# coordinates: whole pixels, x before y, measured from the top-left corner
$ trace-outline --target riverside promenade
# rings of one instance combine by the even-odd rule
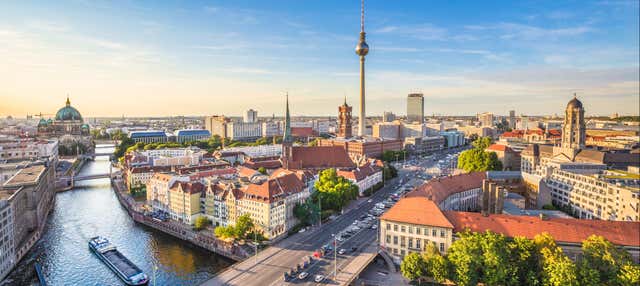
[[[121,180],[112,179],[111,183],[115,192],[119,202],[124,207],[135,222],[142,224],[188,242],[223,256],[227,257],[236,261],[242,261],[251,255],[243,248],[239,246],[219,240],[211,233],[211,235],[192,230],[190,226],[181,223],[169,221],[165,222],[156,220],[146,215],[141,203],[137,202],[130,196],[126,192],[126,188]]]

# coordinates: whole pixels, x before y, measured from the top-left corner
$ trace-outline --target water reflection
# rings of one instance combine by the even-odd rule
[[[217,272],[229,266],[232,261],[147,227],[134,223],[118,202],[108,179],[98,179],[77,183],[73,190],[57,194],[54,209],[49,216],[43,237],[3,283],[7,285],[35,285],[37,281],[33,265],[36,259],[40,260],[47,282],[51,285],[122,285],[119,279],[98,259],[88,249],[87,242],[90,237],[98,235],[106,236],[131,260],[152,277],[155,264],[158,269],[155,274],[157,285],[195,285],[211,277]],[[88,163],[83,169],[82,174],[97,174],[109,171],[109,162],[103,158],[97,158],[96,161]],[[108,151],[101,148],[99,152]]]

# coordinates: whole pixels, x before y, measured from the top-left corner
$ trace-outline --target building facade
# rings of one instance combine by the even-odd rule
[[[407,122],[416,122],[420,124],[424,123],[424,95],[421,93],[410,93],[407,98]]]
[[[176,142],[180,143],[196,141],[205,141],[211,138],[211,132],[205,129],[187,129],[185,130],[179,130],[175,131]]]
[[[134,142],[151,143],[164,143],[168,141],[168,137],[164,131],[133,131],[129,133],[129,138],[133,140]]]
[[[339,125],[337,135],[338,137],[347,138],[352,138],[352,116],[351,114],[352,110],[352,106],[347,106],[346,99],[343,105],[339,106],[338,111],[339,109],[339,117],[338,115]]]
[[[69,98],[67,98],[65,106],[58,110],[54,120],[51,119],[45,120],[42,116],[37,126],[37,136],[41,138],[56,138],[59,142],[58,148],[61,155],[71,155],[93,153],[95,145],[90,133],[90,126],[85,123],[79,111],[71,105]]]

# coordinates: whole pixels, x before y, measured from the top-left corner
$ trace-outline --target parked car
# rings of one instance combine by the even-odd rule
[[[342,254],[341,255],[346,253],[346,249],[342,248],[338,251],[338,254]]]
[[[298,279],[302,280],[306,279],[309,275],[309,273],[307,272],[303,272],[298,275]]]
[[[314,281],[318,283],[323,281],[325,277],[324,275],[316,275]]]

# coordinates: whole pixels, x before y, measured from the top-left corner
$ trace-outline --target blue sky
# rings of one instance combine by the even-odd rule
[[[5,1],[0,4],[0,80],[0,114],[53,113],[70,93],[72,103],[87,116],[240,114],[250,108],[258,109],[260,116],[283,113],[284,92],[289,91],[294,115],[334,115],[345,94],[350,104],[358,104],[358,59],[354,52],[359,30],[360,1],[77,1]],[[421,90],[425,95],[425,113],[430,114],[461,115],[488,111],[503,114],[514,108],[518,114],[559,114],[574,92],[584,101],[588,114],[639,114],[639,51],[638,0],[619,1],[366,1],[366,22],[367,40],[371,48],[367,61],[367,114],[380,114],[384,111],[406,114],[406,93]]]

